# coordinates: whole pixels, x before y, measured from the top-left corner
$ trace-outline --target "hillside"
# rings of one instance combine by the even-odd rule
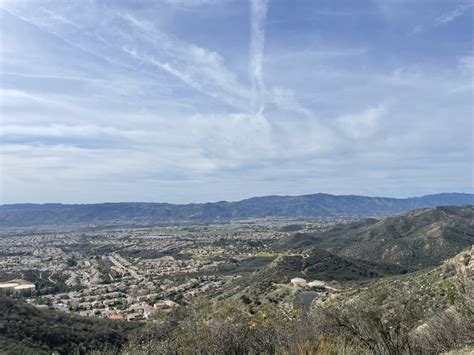
[[[164,203],[113,203],[70,205],[58,204],[17,204],[0,206],[0,226],[4,227],[46,225],[88,224],[111,224],[150,223],[163,221],[184,220],[201,221],[272,217],[277,218],[320,218],[340,216],[382,216],[391,215],[415,209],[444,205],[457,205],[474,204],[474,195],[451,193],[401,199],[378,197],[352,196],[338,196],[326,194],[317,194],[298,196],[277,196],[257,197],[235,202],[222,202],[199,204],[176,205]]]
[[[164,354],[187,353],[253,353],[376,354],[405,354],[472,353],[473,341],[473,260],[472,249],[468,248],[439,267],[409,274],[376,279],[365,283],[362,287],[334,293],[331,297],[322,297],[315,300],[307,313],[302,313],[288,306],[288,299],[295,298],[297,291],[290,287],[282,287],[265,295],[258,289],[249,289],[236,297],[225,297],[217,302],[207,301],[194,308],[193,315],[188,321],[182,322],[165,338],[153,337],[147,342],[132,342],[123,354],[137,353],[144,354],[152,352]],[[261,297],[269,298],[267,303]]]
[[[406,303],[417,309],[417,313],[421,319],[435,315],[437,311],[444,309],[458,302],[470,302],[472,307],[474,300],[474,246],[461,251],[453,257],[445,260],[437,267],[397,276],[373,280],[364,287],[359,288],[348,294],[341,295],[341,299],[348,298],[354,300],[364,300],[375,305],[379,303],[388,309],[390,305],[399,303],[402,295]]]
[[[365,279],[406,272],[406,270],[396,266],[390,265],[386,265],[373,262],[341,257],[321,249],[314,249],[302,254],[288,255],[282,256],[273,261],[270,265],[257,273],[253,278],[266,281],[270,280],[277,283],[288,283],[292,277],[299,277],[311,280],[315,279],[329,281],[333,280],[340,281],[344,281]]]
[[[323,323],[321,331],[328,337],[337,337],[341,339],[350,339],[350,343],[372,353],[390,353],[394,354],[415,353],[437,354],[456,350],[466,350],[458,353],[471,353],[474,348],[474,259],[473,248],[467,248],[453,258],[446,260],[438,267],[404,275],[379,279],[366,284],[366,286],[349,292],[338,294],[337,297],[317,300],[313,305],[314,316]]]
[[[311,234],[305,233],[297,233],[276,243],[277,248],[303,249],[313,247],[325,249],[341,256],[399,265],[408,268],[419,268],[436,265],[466,248],[474,244],[474,206],[450,206],[448,207],[438,207],[418,210],[380,220],[370,219],[359,222],[338,225],[334,228],[324,232]]]
[[[0,297],[0,344],[0,353],[15,354],[49,354],[53,353],[62,354],[84,354],[103,348],[113,348],[118,349],[126,342],[128,334],[134,329],[138,329],[140,325],[136,323],[117,322],[94,318],[89,318],[71,315],[47,309],[38,309],[21,301]]]

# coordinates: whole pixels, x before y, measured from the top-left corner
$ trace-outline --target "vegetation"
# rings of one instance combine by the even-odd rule
[[[106,348],[118,350],[126,342],[127,334],[138,328],[138,324],[134,323],[116,322],[70,315],[45,309],[38,309],[20,301],[16,301],[8,298],[0,298],[0,348],[2,353],[11,354],[50,354],[54,352],[61,354],[85,354],[94,350]]]
[[[143,241],[128,254],[115,237],[113,250],[119,250],[140,273],[136,258],[150,257],[155,251],[161,256],[174,256],[144,269],[149,271],[164,270],[155,284],[146,280],[147,289],[138,287],[136,277],[112,291],[121,293],[114,305],[121,311],[126,305],[124,295],[128,286],[134,287],[129,297],[152,294],[152,298],[146,300],[146,306],[163,303],[147,314],[134,310],[137,322],[111,321],[95,317],[85,318],[47,309],[62,303],[52,302],[50,296],[65,286],[65,275],[22,271],[18,274],[4,273],[5,281],[14,276],[39,282],[35,308],[22,301],[20,292],[13,298],[0,298],[0,350],[8,354],[87,354],[195,354],[431,354],[459,350],[474,351],[474,306],[473,207],[459,207],[443,207],[407,213],[401,216],[339,224],[330,229],[308,227],[309,223],[288,227],[296,234],[281,233],[278,240],[267,237],[268,227],[255,226],[256,236],[238,233],[230,226],[217,230],[210,226],[188,227],[205,236],[195,242],[192,235],[176,239],[175,245],[168,239],[162,244],[178,246],[167,251],[149,247]],[[109,250],[109,245],[99,238],[96,243],[69,246],[75,253],[63,263],[72,270],[91,260],[101,276],[100,286],[117,284],[110,259],[98,255],[101,249]],[[317,281],[309,287],[292,286],[289,280],[296,277]],[[192,264],[202,263],[203,269],[193,269]],[[172,301],[171,306],[165,306],[162,301]],[[109,304],[101,308],[109,313]],[[281,223],[274,230],[282,231]]]
[[[384,276],[384,275],[399,274],[407,271],[400,267],[392,265],[387,265],[348,258],[343,258],[321,249],[311,249],[304,253],[280,256],[265,268],[263,268],[252,276],[254,283],[260,283],[265,281],[279,283],[288,283],[291,278],[297,277],[306,278],[310,280],[316,279],[321,280],[351,281]]]
[[[91,318],[84,318],[32,307],[24,303],[4,298],[0,299],[0,310],[3,316],[0,322],[0,348],[8,354],[38,354],[56,352],[60,354],[78,353],[143,354],[157,353],[162,354],[190,353],[213,354],[299,354],[307,353],[328,354],[386,354],[437,353],[474,347],[474,284],[471,278],[474,264],[470,249],[434,269],[398,276],[387,277],[370,282],[364,287],[315,302],[309,312],[305,312],[297,303],[291,308],[284,307],[281,302],[284,297],[295,296],[291,292],[278,301],[274,292],[265,296],[272,301],[263,303],[256,309],[245,293],[239,293],[234,297],[211,301],[204,295],[191,304],[183,307],[154,323],[137,323],[115,322]]]
[[[143,337],[132,340],[122,352],[126,354],[139,354],[158,353],[162,354],[187,353],[245,354],[250,353],[289,354],[431,354],[474,347],[474,285],[468,276],[473,266],[469,253],[465,252],[440,267],[424,272],[377,280],[364,289],[316,303],[308,314],[299,308],[287,309],[267,303],[256,312],[249,312],[251,307],[246,296],[241,297],[240,302],[234,299],[226,300],[220,304],[202,302],[187,310],[183,321],[149,330],[148,334],[156,333],[144,341]],[[428,294],[430,298],[422,298],[422,294]]]
[[[434,266],[455,255],[464,249],[474,244],[474,205],[457,207],[453,206],[432,208],[410,212],[398,216],[385,218],[379,221],[372,219],[337,226],[327,231],[316,233],[298,233],[275,243],[275,247],[279,249],[302,250],[315,247],[324,249],[343,257],[349,257],[383,263],[400,265],[406,268],[419,269],[430,266]]]

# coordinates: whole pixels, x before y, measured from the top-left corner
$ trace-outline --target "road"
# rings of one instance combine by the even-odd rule
[[[142,277],[140,277],[140,275],[130,268],[129,268],[125,266],[118,260],[116,259],[120,257],[120,256],[115,257],[111,255],[108,256],[108,257],[111,262],[116,266],[125,270],[134,278],[140,280],[138,279],[142,279]]]

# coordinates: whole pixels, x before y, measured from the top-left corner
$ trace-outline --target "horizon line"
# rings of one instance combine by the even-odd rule
[[[323,195],[335,197],[356,197],[375,198],[392,199],[399,200],[420,198],[441,195],[469,195],[474,196],[474,191],[472,192],[440,192],[427,194],[423,195],[402,197],[396,197],[368,195],[348,194],[335,194],[319,192],[297,195],[285,195],[275,194],[254,196],[237,200],[223,200],[200,202],[174,203],[169,202],[147,201],[124,201],[110,202],[106,201],[100,202],[78,203],[50,202],[24,202],[4,203],[0,203],[0,206],[27,205],[63,205],[67,206],[82,205],[93,205],[116,204],[165,204],[178,206],[193,205],[200,205],[222,203],[236,203],[252,199],[274,197],[284,198],[299,197],[304,197],[318,195]]]

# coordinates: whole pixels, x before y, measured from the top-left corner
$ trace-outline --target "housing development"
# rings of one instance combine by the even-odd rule
[[[26,297],[29,303],[38,307],[49,307],[60,311],[119,320],[151,320],[168,313],[202,293],[221,290],[232,286],[243,274],[254,270],[234,271],[239,263],[251,260],[257,265],[263,265],[282,254],[272,249],[272,244],[291,233],[285,230],[295,228],[294,222],[260,220],[206,225],[201,224],[147,228],[99,228],[79,226],[80,231],[60,231],[45,227],[41,230],[11,229],[4,231],[0,241],[1,252],[0,257],[1,274],[0,293]],[[336,221],[320,221],[295,225],[302,231],[324,230]],[[293,281],[293,286],[302,286]]]

